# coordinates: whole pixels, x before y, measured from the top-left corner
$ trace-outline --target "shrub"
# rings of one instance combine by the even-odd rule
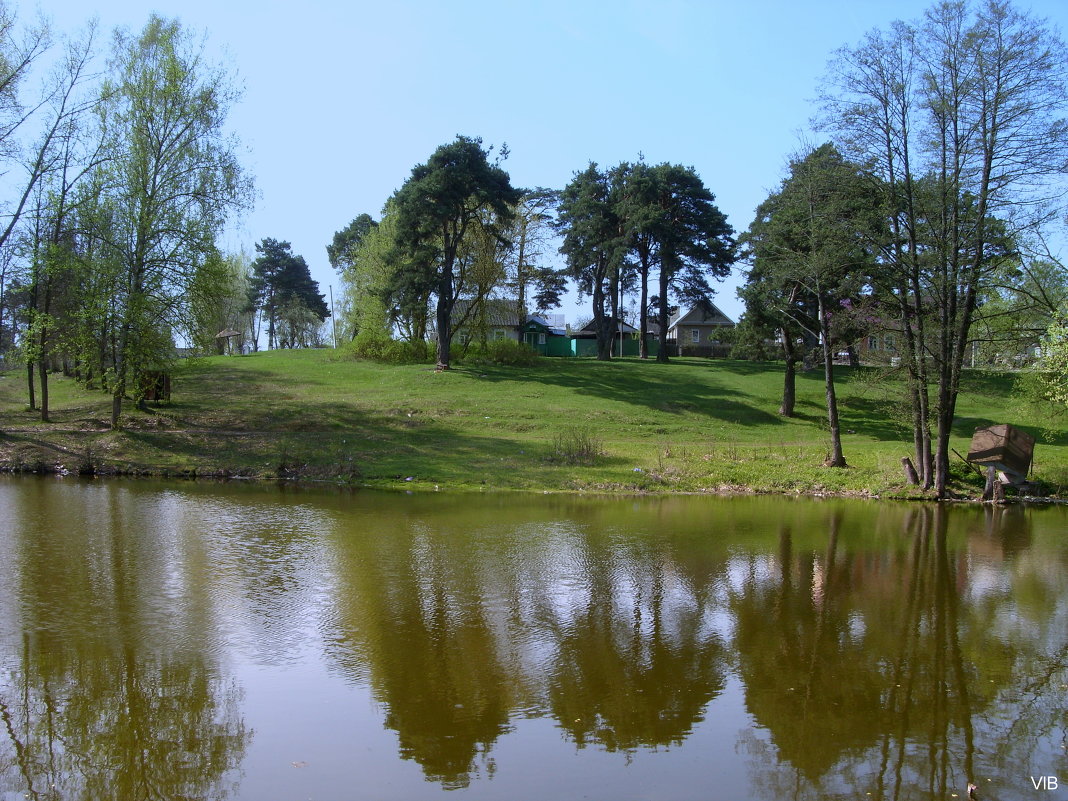
[[[487,342],[484,348],[480,346],[471,346],[464,359],[473,364],[488,364],[527,367],[532,366],[538,362],[539,355],[536,351],[524,343],[509,339],[504,339]]]
[[[783,361],[783,352],[780,346],[763,342],[743,341],[730,344],[729,358],[738,360],[757,361]]]
[[[365,331],[358,334],[349,347],[353,356],[382,363],[397,364],[406,364],[424,362],[427,358],[427,348],[425,343],[415,343],[393,339],[383,333],[374,331]]]
[[[603,454],[603,444],[586,429],[575,427],[567,427],[554,435],[551,448],[552,452],[550,459],[567,464],[592,464]]]

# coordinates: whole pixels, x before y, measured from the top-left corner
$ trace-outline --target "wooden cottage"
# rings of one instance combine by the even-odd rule
[[[522,340],[530,347],[540,354],[546,356],[571,356],[570,342],[563,327],[553,325],[558,321],[544,316],[529,315],[522,329]]]
[[[735,323],[710,301],[703,301],[688,309],[681,309],[671,317],[666,335],[666,345],[679,356],[709,356],[726,357],[731,349],[720,341],[725,332],[735,327]]]
[[[570,356],[570,343],[564,330],[562,317],[555,315],[518,315],[515,301],[509,299],[487,298],[478,306],[473,306],[468,299],[458,300],[454,309],[453,318],[457,325],[454,334],[456,341],[462,345],[472,342],[502,340],[506,339],[524,343],[540,354],[547,356]]]

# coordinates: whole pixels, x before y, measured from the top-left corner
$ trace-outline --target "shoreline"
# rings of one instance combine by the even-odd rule
[[[800,490],[778,490],[736,485],[721,485],[706,490],[678,489],[662,486],[656,489],[621,488],[613,490],[601,488],[522,487],[471,485],[454,485],[443,488],[439,484],[411,479],[388,479],[354,480],[340,475],[304,475],[298,470],[277,474],[270,473],[256,474],[246,470],[222,467],[177,469],[157,466],[140,466],[94,465],[91,470],[81,466],[75,470],[58,461],[15,462],[0,459],[0,476],[46,476],[103,479],[133,479],[219,483],[240,482],[263,485],[278,484],[369,490],[387,492],[470,494],[501,493],[545,494],[581,497],[626,498],[687,497],[740,497],[767,496],[818,499],[846,499],[912,503],[920,502],[999,506],[1014,505],[1068,505],[1068,499],[1057,496],[1010,495],[1000,500],[987,500],[961,492],[941,501],[920,491],[899,494],[866,490],[829,491],[822,489]],[[8,430],[0,433],[0,445],[8,433],[25,433]],[[231,434],[261,432],[225,432]]]

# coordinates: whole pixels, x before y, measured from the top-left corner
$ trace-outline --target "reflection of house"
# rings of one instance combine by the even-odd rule
[[[680,356],[727,356],[729,351],[729,346],[721,342],[724,333],[735,327],[735,322],[728,317],[710,301],[703,301],[688,309],[682,309],[670,318],[666,337],[668,346]]]

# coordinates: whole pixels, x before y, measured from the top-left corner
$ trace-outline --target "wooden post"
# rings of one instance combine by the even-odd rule
[[[986,473],[986,481],[982,497],[982,501],[989,501],[993,499],[995,491],[995,484],[999,483],[996,476],[996,469],[992,466],[988,466]]]
[[[998,503],[1001,503],[1005,501],[1005,486],[1003,482],[995,479],[993,491],[993,500]]]

